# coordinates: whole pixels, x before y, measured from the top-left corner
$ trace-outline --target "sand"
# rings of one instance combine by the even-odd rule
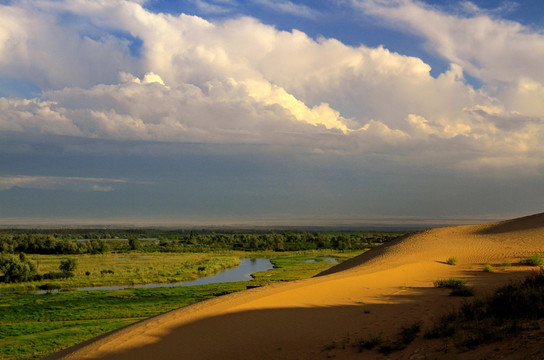
[[[248,290],[181,308],[149,319],[75,346],[53,355],[47,359],[292,359],[362,358],[348,343],[354,339],[371,335],[391,336],[399,331],[401,325],[421,321],[426,328],[441,314],[458,306],[464,299],[448,296],[449,290],[433,287],[434,280],[455,276],[465,278],[479,296],[490,293],[494,288],[511,280],[525,276],[531,268],[517,265],[520,259],[538,252],[544,253],[544,213],[523,218],[498,223],[440,228],[417,233],[391,242],[332,268],[314,278]],[[447,355],[420,339],[404,350],[385,356],[376,352],[365,352],[363,358],[391,359],[458,358],[452,351]],[[516,358],[520,353],[514,348],[521,345],[519,341],[508,345],[510,350],[501,351],[502,355],[488,358]],[[461,358],[485,358],[497,348],[465,354]],[[481,271],[485,262],[498,266],[493,273]],[[539,341],[533,341],[524,351],[539,351]],[[447,265],[446,260],[454,255],[458,260],[457,266]],[[514,265],[504,270],[499,266],[506,261]]]

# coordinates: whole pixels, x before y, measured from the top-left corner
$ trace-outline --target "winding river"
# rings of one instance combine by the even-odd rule
[[[234,268],[228,269],[211,276],[195,279],[197,280],[174,283],[154,283],[142,285],[103,286],[101,287],[85,287],[75,289],[78,291],[109,290],[116,290],[130,288],[153,288],[166,287],[189,286],[228,282],[252,280],[251,274],[259,272],[273,269],[273,265],[268,258],[240,258],[240,265]]]

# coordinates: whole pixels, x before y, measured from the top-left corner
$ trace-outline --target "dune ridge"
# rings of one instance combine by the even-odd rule
[[[327,344],[339,343],[348,338],[380,333],[387,337],[397,332],[400,325],[420,321],[427,326],[441,313],[458,305],[462,299],[449,297],[448,290],[433,288],[433,280],[454,276],[463,277],[474,287],[477,295],[486,294],[497,286],[525,275],[531,268],[518,265],[495,273],[482,272],[482,263],[500,264],[506,261],[516,264],[522,258],[538,252],[544,254],[544,213],[516,219],[488,224],[439,228],[416,233],[393,241],[334,267],[313,278],[284,284],[277,284],[228,295],[172,311],[138,323],[65,350],[46,359],[250,359],[319,359],[328,357]],[[391,354],[389,358],[410,359],[424,358],[430,350],[424,345],[417,342],[402,352]],[[360,354],[344,349],[338,355],[342,358],[360,358]],[[446,265],[446,259],[453,256],[459,260],[456,266]],[[367,353],[364,358],[384,358],[380,353]]]

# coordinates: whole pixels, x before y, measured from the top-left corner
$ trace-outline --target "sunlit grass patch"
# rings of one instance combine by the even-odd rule
[[[456,265],[458,261],[457,257],[451,257],[447,259],[446,262],[449,265]]]
[[[543,257],[538,253],[535,253],[534,255],[525,258],[520,261],[521,264],[531,266],[539,266],[543,265],[544,261]]]

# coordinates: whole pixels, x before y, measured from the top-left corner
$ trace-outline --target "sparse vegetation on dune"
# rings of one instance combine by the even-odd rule
[[[540,266],[544,264],[544,260],[542,256],[538,253],[536,253],[529,257],[527,257],[525,258],[520,261],[521,264],[531,266]]]
[[[449,265],[456,265],[458,261],[457,257],[451,257],[447,259],[446,262]]]
[[[483,344],[495,342],[524,330],[530,330],[540,327],[538,320],[544,319],[544,267],[538,270],[534,270],[525,280],[508,284],[497,289],[492,296],[483,299],[479,298],[462,304],[458,311],[445,314],[435,323],[434,327],[425,332],[424,338],[440,338],[451,337],[456,334],[455,344],[461,349],[470,348]]]
[[[459,278],[451,277],[447,279],[443,279],[435,280],[432,284],[436,287],[442,287],[456,289],[463,287],[466,283],[466,280]]]
[[[495,270],[494,266],[489,263],[490,262],[486,262],[483,267],[483,271],[486,272],[494,272]]]

